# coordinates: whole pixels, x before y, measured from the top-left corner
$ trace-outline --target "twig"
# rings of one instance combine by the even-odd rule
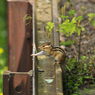
[[[85,25],[82,26],[84,27],[88,24],[90,23],[90,19]]]
[[[79,44],[79,51],[78,62],[80,59],[80,53],[81,49],[80,51],[81,47],[81,31],[80,33]]]
[[[73,45],[75,44],[72,44],[72,48],[73,48],[75,53],[77,56],[77,62],[78,60],[78,53],[75,46]]]

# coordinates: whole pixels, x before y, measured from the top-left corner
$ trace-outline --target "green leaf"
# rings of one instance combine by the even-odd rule
[[[68,70],[69,72],[70,69],[66,64],[66,70]]]
[[[85,28],[82,27],[81,30],[84,31],[85,31]]]
[[[80,30],[77,26],[76,31],[78,34],[79,37],[81,32]]]
[[[67,41],[61,42],[61,45],[65,45],[66,46],[71,45],[73,43],[69,40]]]
[[[66,0],[69,2],[70,2],[70,0]]]
[[[75,10],[71,10],[69,13],[70,17],[71,16],[75,14]]]
[[[74,59],[70,62],[75,63],[76,61],[76,59]]]
[[[88,14],[89,20],[91,20],[95,17],[95,13],[90,13]]]
[[[76,17],[73,17],[72,22],[74,23],[78,22],[76,20]]]
[[[84,65],[84,69],[87,68],[87,64],[85,63]]]
[[[62,19],[66,19],[70,17],[68,16],[61,15],[61,16]]]
[[[81,56],[81,58],[79,59],[84,60],[88,58],[89,57],[85,56]]]
[[[54,23],[52,22],[48,22],[46,28],[47,29],[50,31],[53,29],[54,25]]]
[[[83,89],[89,93],[91,92],[89,89],[85,88],[86,89]]]
[[[89,63],[93,63],[90,59]]]
[[[46,26],[46,29],[49,29],[49,26]]]
[[[92,24],[95,28],[95,20],[92,20]]]
[[[89,79],[91,77],[89,76],[84,76],[84,78]]]
[[[75,19],[78,20],[83,20],[83,16],[79,16]]]
[[[75,44],[75,40],[73,40],[73,44]]]

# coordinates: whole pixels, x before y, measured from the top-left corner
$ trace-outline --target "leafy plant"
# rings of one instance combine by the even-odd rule
[[[65,45],[66,46],[71,45],[73,43],[69,40],[67,41],[61,42],[61,45]]]
[[[63,87],[64,93],[64,95],[81,95],[80,91],[79,93],[78,91],[79,87],[81,89],[86,89],[88,93],[90,91],[86,88],[85,87],[86,83],[85,85],[85,81],[89,80],[92,82],[90,83],[94,83],[95,79],[93,79],[93,77],[89,74],[88,73],[90,72],[88,68],[91,64],[92,63],[86,64],[84,61],[84,59],[89,59],[84,56],[82,56],[81,62],[76,60],[75,58],[67,58],[66,60],[66,64],[67,62],[65,69],[66,67],[65,71],[66,70],[64,74],[63,75],[63,83],[64,87],[63,85],[64,89]],[[89,81],[88,82],[89,85]]]
[[[62,42],[61,41],[61,45],[69,46],[73,44],[75,44],[75,40],[71,41],[70,40]]]
[[[95,20],[92,20],[92,24],[95,28]]]
[[[70,16],[73,16],[75,14],[75,10],[71,10],[69,13]]]
[[[29,21],[25,24],[28,25],[31,21],[32,17],[28,14],[27,14],[23,17],[23,21],[27,21],[27,20]]]
[[[78,35],[79,36],[81,32],[81,31],[85,31],[85,28],[84,28],[89,22],[93,21],[93,25],[94,23],[93,17],[94,18],[95,17],[94,13],[90,13],[89,15],[88,13],[88,18],[89,16],[88,21],[85,25],[81,25],[80,22],[81,21],[83,20],[83,16],[74,17],[76,16],[74,16],[71,20],[66,16],[61,16],[63,20],[63,23],[59,25],[60,29],[59,31],[63,33],[67,36],[71,36],[72,34],[76,32]],[[69,14],[71,17],[74,13],[75,15],[75,11],[73,10],[69,12]]]
[[[66,0],[69,2],[70,2],[70,0]]]
[[[67,63],[65,67],[66,69],[65,68],[66,72],[63,75],[63,80],[64,90],[64,94],[67,95],[80,95],[82,94],[78,92],[79,87],[80,89],[83,88],[81,89],[85,88],[85,81],[89,80],[91,80],[92,83],[94,83],[95,79],[93,79],[93,77],[90,73],[90,69],[88,68],[92,68],[95,69],[95,67],[92,63],[94,62],[91,60],[95,58],[95,57],[81,56],[80,55],[80,41],[79,44],[79,60],[77,60],[74,58],[67,58],[66,63]],[[89,24],[89,23],[93,23],[92,24],[95,28],[95,13],[91,13],[87,14],[88,18],[88,19],[85,24],[85,20],[83,16],[84,15],[77,16],[73,15],[77,13],[76,12],[75,10],[69,10],[71,11],[67,14],[69,15],[65,15],[65,11],[66,5],[64,5],[63,9],[63,13],[61,13],[62,15],[60,16],[62,21],[61,25],[60,23],[59,26],[59,32],[61,32],[68,37],[71,36],[72,36],[73,33],[77,33],[78,37],[79,35],[81,40],[81,32],[84,31],[85,31],[85,26]],[[61,41],[61,45],[63,45],[67,46],[72,44],[74,43],[76,43],[70,40],[62,42]],[[69,2],[70,2],[70,0],[66,0]],[[88,82],[89,85],[89,81]]]
[[[73,33],[77,33],[79,37],[81,32],[81,31],[85,31],[85,26],[89,24],[91,21],[92,23],[92,25],[95,26],[95,22],[94,17],[95,19],[95,13],[89,13],[88,16],[88,22],[83,25],[79,22],[82,22],[83,18],[84,19],[82,15],[81,16],[77,16],[76,18],[76,16],[72,17],[72,19],[69,18],[75,14],[75,10],[71,10],[69,13],[69,16],[61,15],[61,18],[63,22],[60,24],[59,25],[59,32],[61,32],[68,37],[69,35],[70,37]],[[53,29],[54,25],[52,22],[48,22],[47,26],[45,27],[49,30],[49,34],[50,34],[52,29]]]
[[[54,23],[50,22],[48,22],[46,27],[47,31],[46,30],[47,33],[47,35],[50,39],[51,32],[54,26]]]

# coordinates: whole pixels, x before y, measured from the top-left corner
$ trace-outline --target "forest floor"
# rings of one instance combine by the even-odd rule
[[[82,57],[84,60],[85,61],[81,63],[86,64],[87,64],[87,73],[88,71],[90,75],[94,77],[92,78],[95,78],[95,26],[94,28],[90,22],[86,27],[85,25],[85,31],[81,32],[81,35],[79,36],[78,37],[77,33],[75,33],[70,37],[66,37],[64,34],[60,33],[60,40],[61,42],[68,41],[68,40],[72,42],[74,41],[74,44],[67,45],[64,47],[66,51],[66,53],[68,57],[69,58],[73,59],[74,58],[77,60],[81,60]],[[68,4],[70,3],[66,1],[68,0],[61,0],[61,2],[59,2],[59,6],[61,6],[61,7],[66,4],[66,15],[68,15],[69,11],[72,9],[76,10],[76,14],[75,12],[74,16],[78,16],[82,15],[84,18],[83,22],[81,22],[83,26],[88,20],[88,18],[87,14],[90,13],[95,13],[95,0],[71,0],[72,2],[73,7],[72,7]],[[83,94],[80,95],[95,95],[95,90],[89,86],[88,87],[88,83],[90,85],[91,83],[87,81],[89,81],[92,79],[87,79],[89,80],[85,79],[83,85],[84,83],[84,89],[86,86],[89,90],[90,88],[90,93],[87,93],[89,92],[82,89],[78,90]],[[84,68],[84,64],[82,68],[83,70]]]
[[[79,35],[78,37],[76,33],[72,35],[74,36],[70,37],[65,37],[65,41],[69,40],[68,39],[72,41],[75,40],[75,49],[72,45],[71,47],[69,46],[66,47],[67,54],[69,57],[74,56],[77,54],[75,53],[79,53],[79,42],[80,44],[80,56],[84,55],[89,56],[91,56],[95,54],[95,27],[93,27],[91,23],[89,24],[85,27],[85,31],[83,32],[81,32],[81,42],[80,39]],[[72,0],[74,9],[76,10],[76,12],[75,16],[83,15],[84,19],[84,23],[81,24],[85,24],[88,20],[87,14],[90,13],[95,13],[95,0]],[[65,1],[67,0],[62,0],[64,1],[63,3],[67,5],[66,9],[66,13],[67,15],[70,10],[71,9],[68,2]],[[60,40],[63,41],[64,41],[64,35],[61,34],[61,36]],[[62,37],[63,35],[63,39]],[[78,52],[75,52],[76,51]]]

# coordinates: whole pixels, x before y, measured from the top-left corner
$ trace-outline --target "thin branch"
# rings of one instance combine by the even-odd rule
[[[82,26],[84,27],[90,23],[91,21],[90,20],[84,25]]]

